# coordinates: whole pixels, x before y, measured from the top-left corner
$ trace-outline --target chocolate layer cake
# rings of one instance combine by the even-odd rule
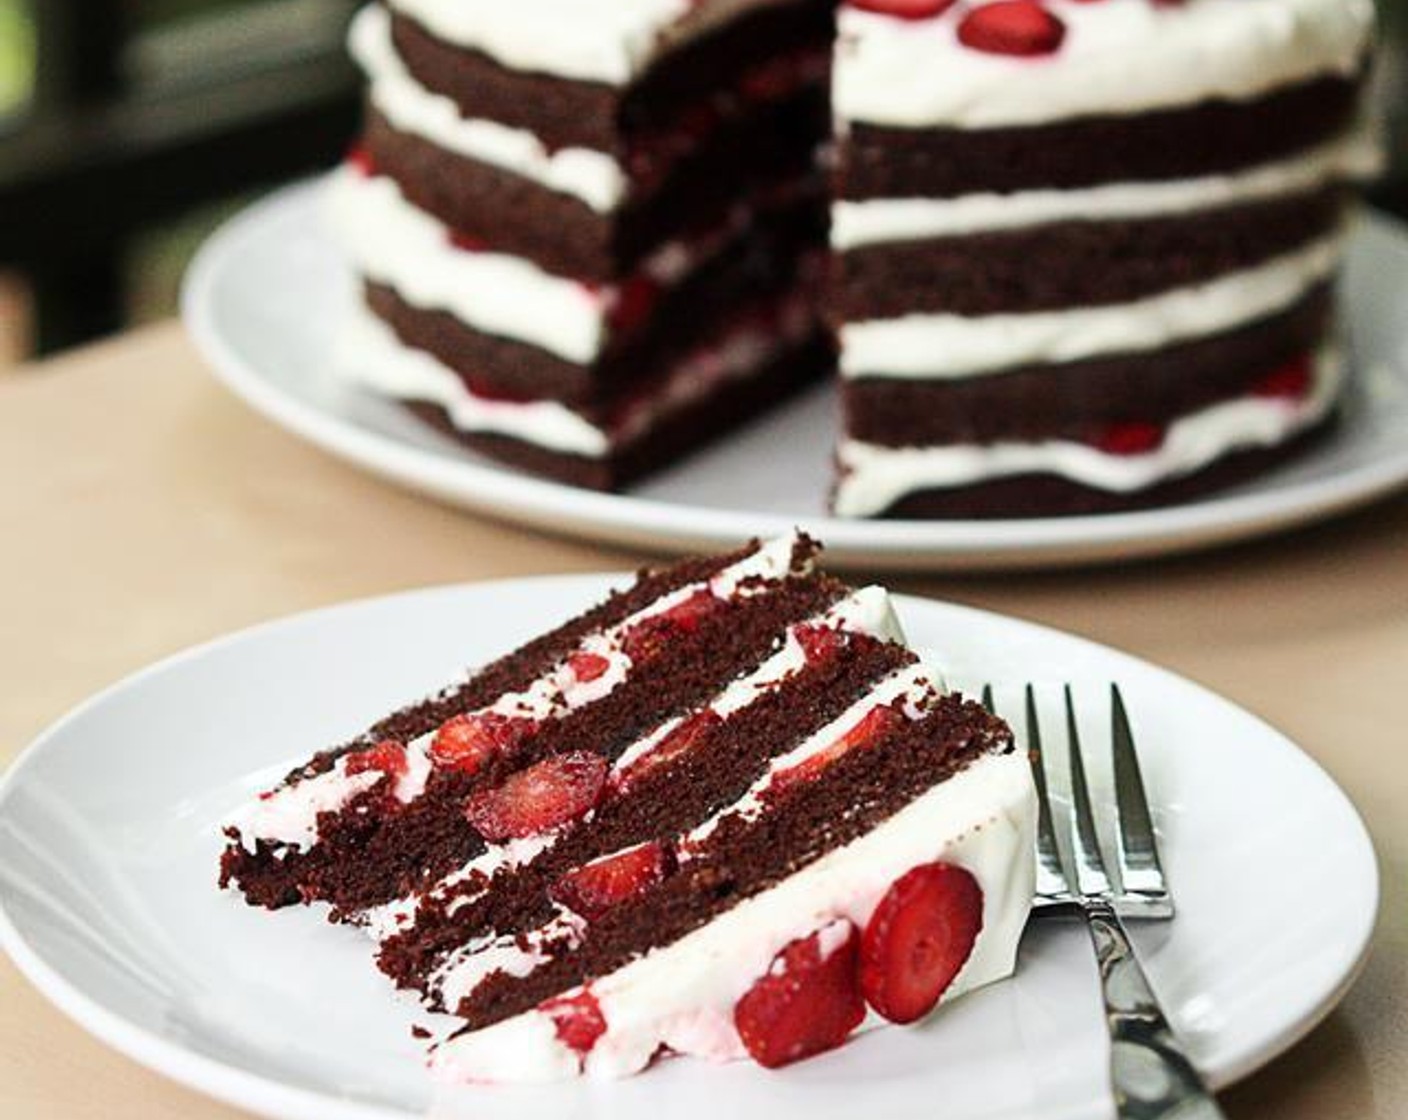
[[[326,901],[334,918],[363,926],[377,939],[382,971],[461,1024],[434,1044],[430,1062],[439,1075],[456,1081],[539,1081],[578,1075],[627,1076],[667,1053],[781,1065],[836,1046],[862,1026],[920,1020],[941,1001],[1010,973],[1030,898],[1033,800],[1028,769],[1001,721],[945,690],[938,672],[905,647],[882,589],[854,590],[811,571],[815,545],[798,537],[641,576],[635,586],[429,700],[388,717],[355,742],[317,755],[231,819],[220,879],[260,906]]]
[[[1332,417],[1343,376],[1327,288],[1341,257],[1350,182],[1374,170],[1378,156],[1357,109],[1374,17],[1368,0],[1047,0],[1043,1],[858,0],[841,11],[833,97],[842,132],[831,238],[840,277],[831,310],[838,330],[845,416],[833,508],[845,516],[1034,516],[1128,509],[1183,499],[1241,478],[1299,446]]]

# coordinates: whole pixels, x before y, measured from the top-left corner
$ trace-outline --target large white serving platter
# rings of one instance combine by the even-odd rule
[[[339,333],[357,289],[352,273],[323,228],[317,182],[285,189],[240,214],[205,244],[188,277],[183,305],[191,334],[219,377],[252,407],[316,445],[391,481],[471,510],[555,532],[663,551],[708,550],[748,536],[772,537],[803,521],[827,544],[833,566],[922,571],[1041,567],[1102,562],[1213,546],[1318,520],[1376,499],[1408,481],[1408,232],[1388,217],[1365,215],[1353,243],[1344,285],[1349,335],[1359,378],[1339,431],[1312,453],[1243,487],[1181,507],[1146,512],[1065,518],[988,521],[846,521],[825,516],[836,405],[833,389],[819,388],[622,495],[595,493],[527,476],[468,451],[389,402],[352,387],[337,372]]]
[[[1104,1038],[1087,935],[1078,925],[1044,919],[1027,931],[1016,977],[954,1002],[921,1029],[882,1029],[786,1072],[677,1060],[621,1083],[570,1083],[537,1090],[433,1090],[409,1030],[420,1016],[373,968],[365,935],[308,911],[257,912],[215,886],[223,816],[319,747],[342,741],[394,706],[413,700],[595,601],[616,578],[589,575],[450,587],[338,606],[247,631],[162,662],[89,700],[40,737],[0,781],[0,943],[39,990],[91,1032],[131,1057],[208,1094],[272,1117],[391,1119],[423,1114],[476,1117],[714,1120],[723,1115],[829,1120],[869,1115],[890,1120],[990,1117],[1081,1120],[1107,1115]],[[1180,917],[1134,930],[1144,963],[1199,1065],[1218,1086],[1244,1075],[1306,1033],[1341,997],[1364,957],[1377,907],[1376,861],[1363,825],[1345,796],[1298,747],[1252,715],[1196,685],[1129,656],[1059,632],[973,609],[902,597],[899,611],[913,643],[935,653],[955,683],[1003,682],[998,699],[1015,704],[1017,682],[1036,678],[1048,706],[1065,680],[1093,705],[1083,738],[1098,765],[1106,682],[1118,681],[1129,701]]]

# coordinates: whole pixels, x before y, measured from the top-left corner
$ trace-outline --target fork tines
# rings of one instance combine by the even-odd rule
[[[1155,834],[1126,707],[1117,684],[1110,685],[1110,767],[1107,787],[1104,769],[1087,769],[1071,685],[1064,686],[1066,751],[1045,750],[1035,687],[1025,685],[1024,730],[1038,800],[1036,904],[1041,905],[1073,903],[1080,897],[1109,898],[1122,918],[1172,918],[1174,909],[1159,859]],[[1106,863],[1094,806],[1109,807],[1108,835],[1112,836],[1113,865]],[[1062,779],[1070,792],[1068,811],[1059,814],[1053,807],[1050,778]],[[983,703],[996,713],[992,686],[983,687]]]

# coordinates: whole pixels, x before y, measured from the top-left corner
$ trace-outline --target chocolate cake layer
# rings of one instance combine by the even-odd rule
[[[404,300],[394,289],[378,284],[365,284],[366,303],[407,346],[429,352],[479,394],[563,401],[575,405],[605,405],[655,370],[665,369],[751,306],[790,291],[796,284],[802,255],[825,241],[826,204],[815,192],[785,207],[762,214],[720,251],[672,289],[665,290],[637,329],[614,335],[592,366],[577,364],[532,344],[479,331],[447,312],[422,309]]]
[[[720,436],[730,433],[805,387],[835,373],[835,354],[830,335],[821,332],[799,345],[780,352],[755,375],[727,383],[710,396],[675,412],[647,430],[641,437],[600,460],[553,450],[499,434],[464,432],[455,429],[443,409],[427,404],[408,405],[417,415],[479,453],[530,473],[589,489],[618,490],[648,474],[681,462],[687,455]]]
[[[633,194],[615,213],[596,212],[585,202],[505,170],[451,152],[415,135],[397,130],[373,108],[368,108],[364,145],[375,167],[396,180],[407,199],[460,233],[498,251],[526,257],[551,272],[601,284],[630,275],[644,255],[665,242],[718,227],[739,200],[803,178],[816,169],[815,145],[828,126],[828,98],[824,88],[816,87],[767,105],[714,131],[702,146],[674,166],[665,181],[647,194]]]
[[[484,851],[483,842],[462,813],[464,802],[475,790],[498,784],[510,773],[552,754],[583,750],[612,759],[649,729],[713,696],[728,680],[764,659],[781,628],[821,612],[847,592],[844,585],[822,578],[790,578],[739,603],[731,603],[702,617],[694,630],[678,636],[655,655],[634,666],[628,679],[601,699],[560,718],[545,721],[518,741],[511,758],[501,756],[473,775],[454,768],[433,768],[423,794],[408,804],[387,807],[383,793],[375,788],[359,795],[337,812],[319,815],[318,843],[292,852],[260,840],[251,854],[235,840],[221,859],[221,885],[236,882],[251,903],[272,908],[320,899],[333,904],[334,914],[379,905],[427,885]],[[398,736],[402,741],[433,730],[445,719],[466,709],[441,696],[413,707],[378,725],[377,737]]]
[[[548,891],[565,873],[596,858],[649,841],[668,842],[736,802],[766,770],[770,760],[787,752],[861,700],[882,677],[914,661],[914,655],[900,646],[853,633],[845,651],[808,664],[785,683],[702,732],[684,756],[652,772],[597,807],[591,821],[568,834],[528,864],[498,874],[486,893],[473,883],[422,904],[413,926],[384,942],[378,963],[400,986],[421,988],[444,954],[486,934],[514,934],[534,929],[553,918],[553,904]]]
[[[1178,288],[1196,285],[1254,266],[1325,236],[1340,224],[1351,193],[1337,186],[1291,197],[1148,219],[1068,222],[960,236],[878,244],[853,249],[842,255],[838,316],[849,321],[892,319],[914,312],[942,312],[967,316],[1033,312],[1130,302]]]
[[[697,122],[705,112],[722,121],[745,110],[750,92],[773,94],[799,66],[778,66],[813,56],[821,63],[817,78],[824,70],[834,32],[834,12],[831,0],[802,0],[794,3],[762,6],[675,48],[626,87],[512,69],[477,50],[454,45],[435,37],[412,18],[392,12],[392,41],[413,77],[424,87],[454,100],[465,117],[484,119],[532,132],[550,149],[582,147],[624,156],[646,141],[673,128],[686,116]]]
[[[556,956],[521,979],[499,972],[487,978],[459,1008],[470,1029],[481,1028],[527,1010],[592,978],[606,975],[652,948],[668,945],[722,913],[871,830],[938,783],[955,774],[995,744],[1010,743],[1008,728],[977,705],[949,695],[940,699],[932,712],[865,746],[852,749],[825,767],[814,779],[798,782],[775,795],[763,816],[751,822],[735,815],[724,817],[700,854],[658,885],[606,912],[587,927],[581,946]]]
[[[1331,286],[1323,284],[1286,311],[1229,332],[1146,352],[1117,355],[1059,365],[1043,365],[986,376],[954,379],[860,378],[841,382],[846,432],[850,438],[885,446],[1037,440],[1055,438],[1086,440],[1103,427],[1134,421],[1160,423],[1245,393],[1267,374],[1311,352],[1323,338],[1332,318]]]
[[[1235,171],[1284,157],[1326,141],[1350,128],[1356,119],[1361,81],[1325,76],[1246,102],[1209,101],[1198,105],[1125,116],[1091,117],[1019,127],[975,130],[955,128],[904,129],[852,122],[844,145],[837,189],[843,198],[939,197],[1048,188],[1075,188],[1122,182],[1168,180]]]
[[[1137,511],[1193,501],[1247,481],[1294,458],[1316,445],[1334,428],[1333,417],[1288,442],[1274,447],[1232,452],[1206,468],[1174,480],[1128,494],[1097,489],[1056,476],[1032,474],[1009,477],[951,489],[925,489],[911,493],[877,516],[886,518],[949,519],[1037,518]]]

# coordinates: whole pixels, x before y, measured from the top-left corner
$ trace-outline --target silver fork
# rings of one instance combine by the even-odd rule
[[[1048,790],[1047,769],[1058,762],[1044,752],[1033,687],[1025,689],[1025,720],[1029,757],[1038,798],[1036,895],[1033,909],[1038,912],[1077,912],[1085,918],[1094,943],[1111,1046],[1110,1071],[1118,1117],[1129,1120],[1219,1120],[1223,1114],[1174,1033],[1129,942],[1121,917],[1172,919],[1173,905],[1162,869],[1129,721],[1118,686],[1111,685],[1111,742],[1115,813],[1115,877],[1112,881],[1101,851],[1070,685],[1064,687],[1071,805],[1067,823],[1070,859],[1063,858]],[[995,712],[991,685],[983,689],[984,706]]]

